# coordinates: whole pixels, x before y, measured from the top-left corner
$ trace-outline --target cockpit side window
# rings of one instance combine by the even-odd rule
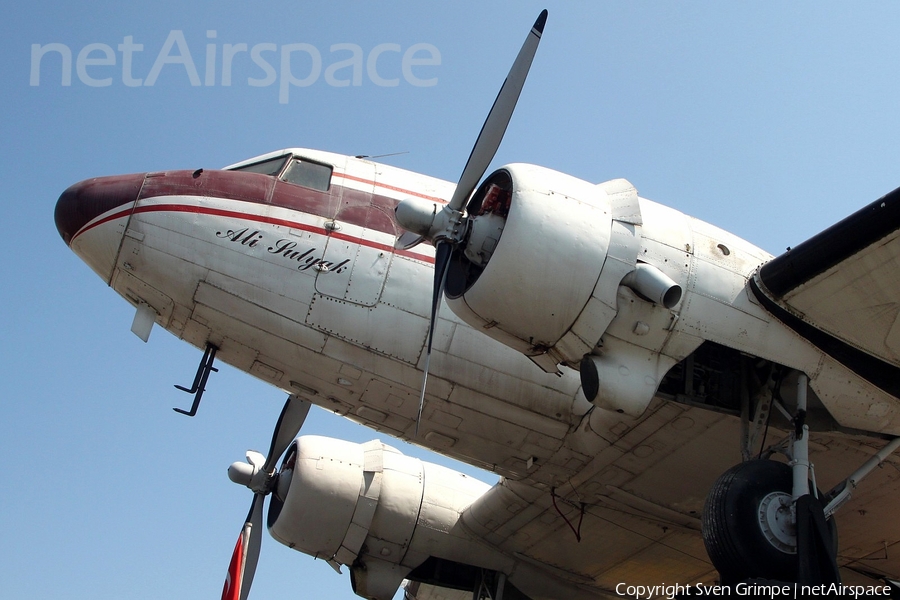
[[[328,191],[330,187],[331,178],[333,170],[331,166],[314,162],[301,158],[294,158],[285,170],[281,178],[286,182],[321,191]]]
[[[285,163],[288,159],[290,155],[285,155],[275,158],[266,160],[248,165],[237,167],[230,170],[236,171],[258,173],[273,176],[277,176],[281,171]]]

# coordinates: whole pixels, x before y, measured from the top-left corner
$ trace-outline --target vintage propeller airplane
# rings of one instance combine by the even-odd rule
[[[264,497],[271,496],[266,523],[272,537],[294,549],[349,569],[355,593],[366,598],[390,600],[405,579],[414,597],[470,597],[582,599],[628,595],[669,594],[663,583],[743,585],[760,579],[814,585],[882,586],[900,575],[900,523],[895,514],[900,468],[891,455],[900,444],[899,192],[893,192],[777,258],[720,229],[645,199],[624,179],[595,184],[535,165],[508,164],[481,180],[502,139],[537,48],[547,15],[545,10],[534,25],[496,99],[457,185],[360,158],[301,148],[278,151],[217,170],[171,171],[94,178],[72,185],[59,198],[54,219],[65,242],[111,287],[137,308],[133,330],[146,340],[154,323],[205,351],[194,385],[194,414],[216,357],[290,393],[266,457],[252,452],[228,474],[255,492],[222,597],[246,599],[258,560]],[[503,476],[493,487],[441,466],[413,459],[378,441],[362,444],[298,434],[311,403]]]

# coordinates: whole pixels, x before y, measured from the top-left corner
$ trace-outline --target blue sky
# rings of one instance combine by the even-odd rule
[[[890,2],[467,2],[197,2],[69,3],[40,0],[5,8],[0,90],[4,224],[0,242],[3,404],[0,439],[5,468],[0,481],[0,525],[5,536],[0,571],[4,597],[41,599],[74,596],[99,599],[216,597],[251,495],[226,479],[225,468],[252,447],[264,451],[285,395],[228,367],[213,375],[198,417],[188,420],[170,410],[191,400],[171,386],[190,383],[201,352],[157,328],[146,346],[129,332],[133,311],[65,247],[51,219],[56,198],[70,184],[97,175],[180,168],[214,168],[281,147],[305,146],[349,154],[406,153],[384,160],[397,166],[456,181],[501,82],[539,9],[550,8],[547,29],[517,110],[495,163],[534,162],[596,182],[624,176],[645,196],[725,228],[778,254],[900,185],[900,37],[900,5]],[[253,597],[353,598],[348,577],[267,538]],[[374,77],[364,70],[359,85],[337,86],[326,80],[328,68],[351,53],[331,50],[336,43],[357,46],[366,57],[383,46]],[[314,408],[303,431],[367,442],[375,433]],[[280,51],[287,44],[305,44],[322,58],[321,72],[314,79],[310,52],[291,54],[293,77],[311,76],[310,86],[289,88],[282,104]],[[145,84],[164,45],[180,30],[202,85],[193,85],[187,65],[161,62],[152,87]],[[43,56],[38,85],[32,85],[32,45],[62,44],[72,53],[71,85],[64,86],[58,52]],[[418,43],[438,50],[441,64],[411,66],[415,78],[437,80],[419,87],[403,73],[402,54]],[[254,87],[248,79],[265,80],[265,72],[249,58],[249,49],[264,43],[276,82]],[[234,55],[231,86],[221,84],[224,45],[247,44],[248,52]],[[133,53],[130,79],[123,74],[121,44],[143,45]],[[214,44],[217,70],[206,86],[206,45]],[[104,65],[105,47],[112,49],[115,65]]]

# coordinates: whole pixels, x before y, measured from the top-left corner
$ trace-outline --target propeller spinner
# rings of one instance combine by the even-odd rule
[[[464,205],[471,196],[495,155],[504,135],[526,79],[543,32],[548,12],[544,9],[537,18],[511,68],[485,121],[461,175],[450,202],[439,209],[436,205],[410,199],[402,201],[396,208],[397,221],[407,231],[398,240],[397,245],[401,248],[409,248],[425,239],[435,246],[436,252],[432,302],[423,381],[415,432],[416,437],[422,413],[437,314],[442,299],[453,248],[465,249],[471,218],[464,214]]]
[[[252,450],[247,452],[247,463],[235,462],[228,469],[229,478],[236,483],[244,485],[254,492],[253,501],[235,547],[222,593],[222,600],[245,600],[248,596],[258,561],[261,546],[263,507],[265,497],[275,489],[280,479],[275,467],[279,459],[299,432],[311,406],[309,402],[292,395],[286,401],[275,428],[267,457]]]

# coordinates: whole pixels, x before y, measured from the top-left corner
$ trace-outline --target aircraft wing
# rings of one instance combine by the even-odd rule
[[[757,296],[770,312],[821,349],[867,380],[895,396],[900,397],[900,241],[900,188],[890,193],[764,265],[751,283]]]
[[[738,421],[722,413],[656,400],[640,421],[627,421],[607,411],[592,411],[578,429],[608,432],[609,443],[601,448],[579,447],[577,430],[545,465],[535,465],[530,477],[518,480],[504,478],[463,512],[462,522],[472,535],[551,577],[590,592],[584,597],[623,597],[615,591],[619,584],[655,586],[672,583],[713,585],[718,576],[707,556],[699,528],[706,492],[720,473],[741,460],[734,442],[740,435]],[[836,517],[842,550],[838,558],[845,584],[900,577],[900,524],[894,516],[895,499],[900,491],[900,464],[891,457],[882,469],[877,469]],[[824,491],[839,482],[884,443],[869,438],[814,433],[817,484]],[[585,459],[589,450],[591,459],[575,472],[566,468]],[[775,439],[786,432],[772,430]]]

